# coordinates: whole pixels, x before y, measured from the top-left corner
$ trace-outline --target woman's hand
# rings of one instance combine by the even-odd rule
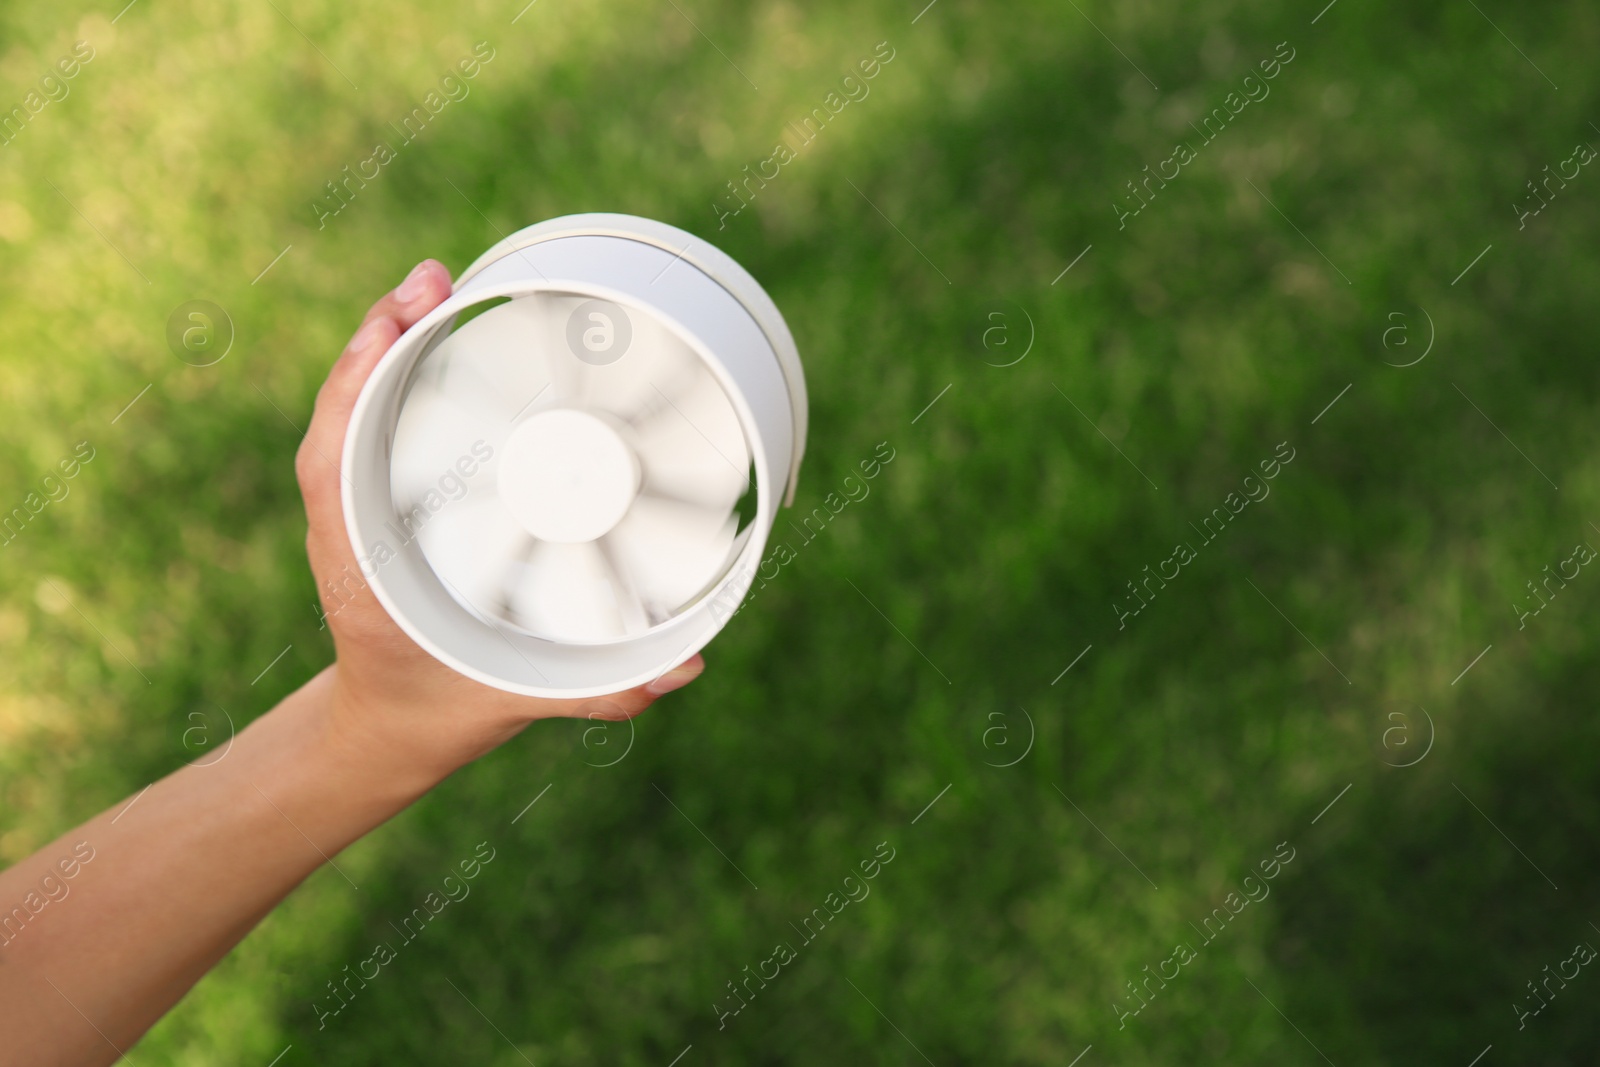
[[[358,394],[378,362],[403,332],[448,297],[452,286],[447,270],[435,260],[420,262],[397,288],[373,305],[318,393],[311,425],[295,461],[308,519],[307,551],[338,657],[319,682],[330,687],[330,725],[336,741],[356,747],[365,755],[394,759],[401,773],[415,773],[422,789],[512,737],[534,719],[556,716],[625,719],[641,713],[660,695],[690,683],[705,666],[698,655],[648,685],[590,701],[523,697],[490,687],[455,672],[424,651],[396,625],[365,582],[349,541],[342,513],[339,469],[346,429]]]

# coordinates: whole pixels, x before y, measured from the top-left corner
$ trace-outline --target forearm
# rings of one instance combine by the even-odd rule
[[[183,768],[79,827],[0,875],[0,1002],[9,1021],[0,1045],[0,1066],[111,1064],[308,874],[361,836],[405,807],[448,773],[448,766],[417,767],[376,751],[338,727],[331,667],[238,735],[224,756]]]

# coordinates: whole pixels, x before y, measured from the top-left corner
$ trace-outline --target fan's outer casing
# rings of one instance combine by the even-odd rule
[[[689,233],[652,220],[610,213],[557,218],[520,231],[496,245],[462,274],[451,297],[404,333],[374,369],[355,404],[343,446],[341,490],[346,526],[364,577],[393,620],[428,653],[464,675],[508,692],[555,698],[585,698],[619,692],[653,680],[703,647],[720,629],[750,585],[781,503],[791,498],[804,444],[807,406],[803,373],[791,334],[775,305],[756,281],[730,257]],[[604,644],[567,644],[488,624],[462,607],[436,577],[415,540],[401,545],[385,525],[396,517],[390,490],[390,445],[404,390],[414,365],[450,330],[458,313],[486,299],[555,290],[589,295],[656,318],[674,330],[708,366],[732,402],[749,445],[756,475],[757,509],[742,549],[727,572],[707,593],[672,619],[647,633]]]

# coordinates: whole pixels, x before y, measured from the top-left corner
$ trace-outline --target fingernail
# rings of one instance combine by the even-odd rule
[[[423,261],[415,266],[396,289],[395,294],[396,299],[402,303],[408,303],[422,296],[425,288],[425,279],[427,262]]]
[[[686,664],[673,669],[650,683],[646,688],[650,693],[659,696],[684,687],[697,678],[704,668],[703,661],[696,665]]]
[[[371,345],[375,340],[379,332],[383,329],[384,319],[380,317],[372,320],[363,325],[354,336],[350,343],[350,350],[354,352],[363,350]]]

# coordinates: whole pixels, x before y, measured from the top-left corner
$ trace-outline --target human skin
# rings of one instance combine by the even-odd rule
[[[595,700],[553,700],[514,695],[475,682],[435,661],[402,632],[366,587],[332,596],[333,580],[358,571],[343,523],[338,465],[350,412],[365,380],[401,333],[450,295],[450,278],[444,266],[430,259],[374,305],[322,385],[295,465],[308,519],[307,551],[336,648],[336,661],[237,735],[224,758],[186,766],[66,833],[0,875],[0,1067],[82,1067],[113,1063],[312,871],[416,800],[450,774],[515,736],[534,720],[551,717],[629,718],[644,711],[659,695],[688,684],[704,667],[698,655],[648,685]],[[66,895],[50,901],[41,886],[67,886]],[[2,925],[20,907],[23,920]]]

